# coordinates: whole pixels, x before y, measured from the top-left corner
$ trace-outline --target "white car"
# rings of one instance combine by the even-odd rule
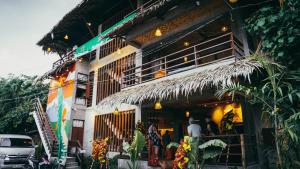
[[[24,168],[29,162],[28,160],[34,156],[35,152],[35,147],[34,145],[31,137],[23,135],[9,134],[0,134],[0,169],[5,168]]]

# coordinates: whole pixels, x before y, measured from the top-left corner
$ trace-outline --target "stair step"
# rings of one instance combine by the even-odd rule
[[[66,169],[81,169],[80,166],[73,166],[71,167],[66,167]]]
[[[67,163],[72,162],[76,162],[76,158],[74,157],[67,157]]]

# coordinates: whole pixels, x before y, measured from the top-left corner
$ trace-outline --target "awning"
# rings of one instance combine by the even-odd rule
[[[101,38],[106,35],[121,25],[130,21],[136,17],[136,13],[133,13],[129,15],[122,20],[118,22],[108,29],[98,35],[84,44],[77,48],[74,55],[75,58],[86,54],[96,49],[96,48],[109,41],[110,39],[109,37]]]
[[[244,59],[239,61],[225,65],[208,69],[198,72],[192,73],[186,76],[161,81],[157,83],[154,83],[142,85],[126,90],[116,93],[106,98],[99,103],[98,106],[112,106],[124,103],[129,104],[140,104],[146,100],[167,100],[171,98],[176,98],[180,95],[188,96],[196,92],[201,92],[206,87],[216,87],[218,88],[227,86],[233,84],[233,80],[236,78],[241,77],[250,82],[250,76],[256,69],[260,69],[262,67],[260,63],[256,61],[248,59]]]

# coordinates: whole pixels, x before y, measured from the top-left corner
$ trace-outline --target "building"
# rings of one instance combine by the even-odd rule
[[[262,156],[259,147],[263,125],[259,116],[260,112],[248,104],[246,99],[240,98],[233,101],[228,96],[219,101],[214,94],[218,87],[231,83],[236,80],[246,81],[260,65],[243,58],[251,53],[251,45],[243,28],[242,17],[246,6],[252,1],[189,0],[185,1],[175,0],[136,0],[122,0],[116,1],[91,0],[84,1],[66,15],[62,19],[56,26],[37,43],[47,53],[53,52],[59,55],[60,59],[53,64],[53,69],[46,73],[41,79],[50,78],[51,82],[47,110],[47,115],[38,115],[43,122],[48,121],[51,125],[46,125],[45,130],[52,128],[44,142],[51,147],[58,143],[58,156],[65,157],[70,147],[81,144],[86,151],[86,155],[91,154],[91,141],[96,138],[111,137],[110,155],[119,154],[123,140],[131,138],[137,121],[143,121],[147,127],[147,122],[158,119],[158,126],[160,133],[170,130],[173,140],[178,141],[185,134],[188,118],[192,116],[203,126],[205,117],[209,116],[220,128],[223,122],[227,120],[234,123],[234,130],[227,131],[223,128],[222,135],[204,137],[205,139],[220,138],[229,140],[230,150],[223,154],[218,163],[222,165],[239,166],[246,168],[254,167],[259,168]],[[53,148],[49,148],[49,155],[53,152]]]

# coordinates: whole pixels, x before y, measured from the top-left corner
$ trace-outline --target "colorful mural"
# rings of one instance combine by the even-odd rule
[[[70,136],[70,128],[71,126],[70,121],[72,105],[73,97],[73,92],[75,88],[75,81],[74,83],[75,77],[75,65],[70,68],[65,73],[61,74],[54,79],[50,83],[50,87],[48,97],[47,108],[46,112],[51,123],[52,128],[58,139],[59,144],[58,151],[58,158],[61,159],[67,155],[68,139]]]

